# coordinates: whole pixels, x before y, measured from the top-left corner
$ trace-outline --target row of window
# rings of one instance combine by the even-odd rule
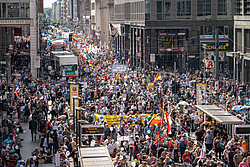
[[[158,0],[156,5],[157,9],[157,15],[156,13],[157,20],[168,20],[170,19],[171,11],[171,4],[170,0]],[[191,18],[192,8],[192,4],[191,0],[177,0],[176,5],[177,18],[183,18],[181,19]],[[212,0],[197,0],[197,16],[206,16],[210,15],[211,17]],[[218,4],[217,10],[217,14],[220,15],[230,15],[231,13],[231,0],[217,0],[217,6]],[[146,20],[150,20],[150,0],[146,0],[145,3],[145,12]]]
[[[29,3],[23,2],[19,2],[21,3],[0,3],[0,18],[2,18],[17,17],[22,18],[29,18],[30,16],[30,8]]]

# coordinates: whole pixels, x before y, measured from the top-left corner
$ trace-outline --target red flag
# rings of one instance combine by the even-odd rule
[[[16,90],[17,101],[19,102],[19,96]]]

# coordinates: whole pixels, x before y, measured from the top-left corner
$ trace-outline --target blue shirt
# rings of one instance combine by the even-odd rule
[[[5,145],[6,146],[12,142],[11,138],[9,141],[9,139],[5,139],[4,141]]]

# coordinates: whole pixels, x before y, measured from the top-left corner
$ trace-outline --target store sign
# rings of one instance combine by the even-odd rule
[[[167,33],[168,36],[176,36],[176,33]]]
[[[167,33],[159,33],[159,36],[167,36]]]
[[[22,28],[14,28],[14,36],[22,36]]]
[[[170,51],[175,52],[180,51],[181,52],[185,51],[185,48],[183,47],[159,47],[159,51],[164,52],[172,52]]]
[[[150,62],[153,63],[155,62],[155,54],[150,54]]]
[[[23,20],[0,20],[0,25],[7,25],[5,24],[9,25],[7,24],[14,25],[20,25],[29,24],[32,22],[29,20],[25,20],[21,19]]]
[[[212,60],[206,60],[205,62],[206,68],[214,68],[214,61]]]
[[[44,12],[43,9],[43,0],[39,0],[39,6],[38,13],[43,13]]]
[[[104,135],[104,126],[97,125],[87,126],[89,125],[85,125],[81,126],[82,130],[81,128],[82,135]],[[113,130],[115,130],[114,128]]]
[[[163,47],[171,47],[172,45],[172,41],[163,41],[162,44]]]
[[[232,43],[230,42],[220,42],[219,45],[219,51],[231,51],[232,49]],[[214,51],[216,50],[216,46],[214,42],[201,42],[201,47],[203,44],[207,44],[207,46],[206,50],[209,51]]]

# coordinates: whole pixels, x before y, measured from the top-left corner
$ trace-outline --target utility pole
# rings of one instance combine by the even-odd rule
[[[219,79],[219,39],[218,26],[216,29],[215,40],[215,44],[216,48],[215,53],[216,57],[215,64],[215,80],[218,81]]]

